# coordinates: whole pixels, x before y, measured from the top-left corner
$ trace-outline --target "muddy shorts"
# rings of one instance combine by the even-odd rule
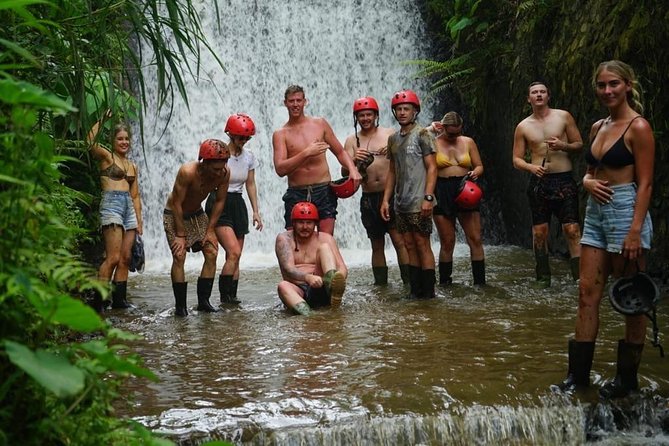
[[[390,205],[390,221],[386,221],[381,217],[380,209],[384,192],[363,192],[360,201],[360,210],[362,223],[366,230],[368,238],[373,240],[384,238],[386,233],[390,230],[395,229],[396,225],[396,221],[394,207],[394,201],[391,196]]]
[[[186,239],[186,249],[197,253],[203,249],[202,242],[205,238],[209,220],[204,210],[200,209],[197,212],[183,215]],[[163,218],[163,223],[168,242],[170,246],[176,237],[176,231],[173,210],[164,209]]]
[[[217,221],[215,227],[223,226],[232,227],[236,237],[240,238],[249,233],[249,220],[247,207],[241,192],[228,192],[223,212]],[[205,208],[207,213],[210,217],[215,200],[215,193],[211,193],[206,203]]]
[[[308,284],[305,283],[297,285],[303,292],[303,297],[309,306],[313,308],[321,307],[330,305],[330,297],[328,296],[324,286],[320,288],[311,288]]]
[[[124,230],[129,230],[136,229],[138,226],[136,215],[132,199],[128,191],[103,191],[100,204],[100,218],[101,226],[117,225],[122,226]]]
[[[284,212],[285,229],[292,227],[291,216],[292,209],[297,202],[306,201],[313,203],[318,209],[320,219],[336,218],[337,212],[337,197],[329,186],[329,182],[301,187],[289,187],[283,197],[285,214]]]
[[[532,217],[532,225],[538,225],[550,222],[551,215],[555,215],[561,224],[578,223],[579,219],[578,198],[578,188],[572,177],[571,172],[562,172],[564,173],[548,174],[542,178],[539,178],[533,175],[530,179],[527,190]]]
[[[465,209],[461,208],[454,202],[460,190],[460,186],[464,177],[438,177],[435,189],[435,194],[437,203],[433,210],[434,215],[441,215],[450,218],[455,218],[459,212],[479,212],[479,208],[478,206],[472,209]]]
[[[581,244],[603,249],[612,253],[622,253],[623,242],[632,224],[637,188],[636,184],[623,184],[610,187],[614,192],[612,199],[609,204],[600,204],[591,197],[588,199]],[[641,230],[641,247],[650,250],[653,233],[652,221],[647,211]]]
[[[403,233],[414,232],[429,236],[432,232],[432,220],[431,216],[423,217],[420,212],[416,213],[397,213],[396,216],[398,232]]]

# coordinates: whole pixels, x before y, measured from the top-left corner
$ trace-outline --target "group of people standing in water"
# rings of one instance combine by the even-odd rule
[[[305,116],[306,97],[303,87],[292,85],[283,94],[289,120],[272,135],[274,169],[279,176],[287,176],[288,188],[283,196],[286,231],[276,235],[276,254],[283,279],[278,286],[279,298],[290,311],[307,316],[317,306],[339,306],[344,293],[348,271],[333,236],[339,198],[351,197],[361,185],[360,215],[372,248],[372,271],[375,285],[389,282],[384,247],[387,232],[396,251],[402,281],[410,286],[409,298],[434,298],[438,265],[440,285],[452,284],[453,256],[457,220],[463,229],[470,251],[474,286],[486,284],[479,204],[482,194],[477,182],[485,172],[475,140],[463,135],[463,120],[457,112],[448,112],[442,120],[423,127],[416,122],[422,106],[417,94],[409,89],[396,92],[389,103],[399,129],[379,127],[380,108],[375,98],[364,96],[353,102],[354,131],[342,146],[325,118]],[[514,135],[513,166],[531,174],[527,192],[532,216],[532,229],[537,282],[549,287],[551,274],[548,259],[548,225],[553,214],[560,221],[569,248],[572,277],[578,281],[579,293],[575,338],[569,342],[568,377],[556,388],[565,391],[588,385],[598,327],[600,305],[609,276],[616,278],[645,269],[645,256],[652,240],[652,226],[648,211],[651,196],[655,148],[652,129],[642,115],[638,84],[631,66],[615,59],[598,65],[593,78],[595,93],[610,115],[593,124],[585,157],[588,167],[581,184],[589,196],[581,232],[577,185],[572,175],[571,156],[578,154],[584,145],[572,114],[549,107],[550,90],[544,82],[532,82],[527,91],[532,114],[518,124]],[[210,302],[215,276],[219,243],[225,250],[225,262],[218,279],[221,304],[238,304],[239,261],[250,222],[260,231],[263,227],[255,181],[258,159],[243,147],[257,131],[251,116],[237,112],[228,118],[225,129],[229,142],[209,138],[200,145],[198,160],[181,165],[164,209],[164,228],[173,258],[171,274],[177,316],[188,315],[184,264],[187,251],[203,251],[204,263],[197,281],[198,311],[217,312]],[[100,210],[106,257],[99,270],[99,280],[112,283],[112,308],[128,308],[126,289],[130,251],[136,233],[143,233],[137,166],[128,159],[130,129],[120,125],[113,129],[111,152],[97,143],[98,122],[89,133],[92,154],[99,159],[103,194]],[[638,388],[637,374],[646,333],[646,317],[625,315],[625,339],[619,340],[617,376],[600,390],[603,396],[621,397]],[[325,152],[330,151],[340,163],[343,179],[333,183]],[[441,243],[437,262],[429,242],[434,222]],[[245,186],[252,207],[251,221],[242,194]],[[97,310],[105,307],[98,295]]]

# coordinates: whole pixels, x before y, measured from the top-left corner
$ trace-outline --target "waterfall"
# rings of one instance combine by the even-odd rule
[[[258,254],[253,263],[274,262],[273,247],[276,234],[283,230],[283,203],[281,198],[287,187],[287,179],[278,177],[273,168],[271,139],[273,131],[287,122],[287,113],[283,103],[283,94],[289,84],[299,84],[305,88],[308,104],[305,110],[306,115],[326,117],[342,144],[353,131],[352,104],[358,96],[373,95],[381,106],[381,126],[397,127],[390,110],[392,92],[405,88],[415,89],[423,103],[420,122],[426,126],[432,119],[425,81],[413,79],[414,67],[405,65],[406,60],[427,58],[426,30],[416,3],[399,0],[344,0],[333,2],[318,0],[283,2],[229,0],[220,3],[220,22],[216,23],[216,14],[212,2],[202,1],[199,10],[203,30],[213,50],[224,63],[226,71],[221,70],[207,52],[202,59],[197,79],[185,75],[190,108],[179,98],[174,99],[172,120],[164,131],[169,110],[169,105],[159,112],[152,89],[155,72],[151,66],[144,71],[150,102],[144,111],[146,164],[140,161],[140,186],[144,211],[147,269],[166,271],[171,259],[162,227],[162,211],[180,165],[197,157],[199,143],[206,138],[228,139],[223,130],[227,117],[236,112],[248,113],[256,123],[257,135],[245,146],[261,161],[256,173],[260,210],[265,226],[262,232],[252,230],[246,238],[242,265]],[[352,198],[339,201],[335,235],[342,249],[368,249],[369,243],[359,217],[359,192]],[[328,159],[333,179],[340,177],[338,161],[329,152]]]

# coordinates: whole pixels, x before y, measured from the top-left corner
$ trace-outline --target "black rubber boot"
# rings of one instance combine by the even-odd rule
[[[572,257],[574,258],[570,258],[569,262],[571,274],[574,281],[578,280],[580,276],[580,257]]]
[[[448,285],[452,284],[452,277],[453,262],[442,262],[440,261],[438,265],[439,269],[439,285]]]
[[[384,267],[372,267],[373,274],[375,280],[374,285],[387,285],[388,283],[388,267],[386,266]]]
[[[403,284],[409,284],[410,282],[409,264],[399,264],[400,274]]]
[[[422,292],[419,298],[426,299],[436,298],[435,292],[436,274],[434,269],[426,269],[421,271]]]
[[[419,299],[422,293],[421,280],[422,279],[421,274],[421,268],[417,266],[409,265],[410,279],[410,295],[406,297],[410,299]]]
[[[175,298],[175,315],[177,316],[184,317],[188,315],[187,306],[187,282],[173,282],[172,285]]]
[[[219,282],[220,300],[222,304],[236,304],[240,303],[234,296],[234,281],[232,275],[219,275]]]
[[[212,307],[209,301],[211,294],[213,286],[214,278],[205,278],[199,277],[197,281],[197,293],[198,303],[197,310],[205,312],[218,312],[214,307]]]
[[[574,391],[577,387],[585,387],[589,386],[589,378],[594,354],[595,342],[581,342],[571,339],[568,344],[569,360],[568,371],[566,379],[562,383],[550,387],[554,390],[570,393]]]
[[[613,398],[619,398],[627,396],[630,392],[638,390],[639,385],[637,375],[644,344],[637,344],[627,343],[622,339],[618,341],[617,362],[617,369],[615,379],[602,386],[599,392],[601,397],[606,399]]]
[[[127,281],[122,282],[112,282],[112,301],[111,308],[116,309],[125,309],[133,307],[127,300]]]
[[[87,304],[99,314],[103,313],[105,306],[104,302],[102,298],[102,294],[96,289],[90,290],[90,298],[87,298]]]
[[[232,286],[232,296],[231,303],[235,304],[239,304],[242,302],[241,301],[237,299],[237,293],[238,289],[239,281],[238,279],[233,279]]]
[[[486,285],[485,270],[485,260],[471,261],[474,285]]]
[[[538,251],[535,249],[534,251],[536,263],[536,269],[535,267],[537,281],[541,283],[544,287],[549,287],[551,283],[551,274],[548,254],[544,252]]]

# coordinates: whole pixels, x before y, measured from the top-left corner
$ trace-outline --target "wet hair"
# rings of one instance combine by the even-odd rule
[[[448,111],[443,117],[441,121],[441,125],[448,126],[461,127],[463,124],[463,120],[461,116],[457,112],[453,111]]]
[[[111,146],[113,149],[113,144],[117,134],[123,131],[127,132],[129,138],[132,138],[132,132],[130,126],[127,124],[122,122],[117,124],[113,127],[111,134]]]
[[[551,93],[550,88],[546,82],[538,80],[531,82],[528,87],[528,93],[531,88],[537,85],[542,85],[546,87],[546,90],[549,96],[550,96]]]
[[[289,95],[291,95],[295,93],[302,93],[304,97],[305,96],[305,92],[303,87],[299,85],[293,84],[288,87],[285,91],[284,95],[284,99],[287,99]]]
[[[641,88],[632,67],[625,63],[619,60],[609,60],[599,64],[593,76],[593,88],[596,88],[597,78],[604,69],[618,76],[631,85],[631,90],[627,94],[627,99],[630,106],[640,114],[643,114],[644,108],[641,102]]]

